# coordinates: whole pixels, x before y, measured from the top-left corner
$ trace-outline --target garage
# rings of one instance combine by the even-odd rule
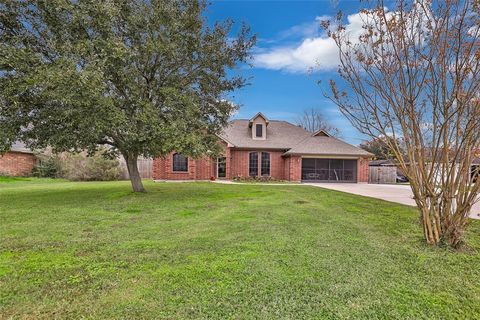
[[[333,182],[350,182],[354,183],[357,182],[357,160],[345,159],[335,159],[313,158],[302,158],[302,181]]]

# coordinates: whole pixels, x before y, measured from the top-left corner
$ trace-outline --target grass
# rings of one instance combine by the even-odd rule
[[[9,183],[13,183],[30,182],[30,185],[41,183],[43,184],[48,182],[53,183],[64,182],[67,180],[59,179],[40,178],[28,177],[22,177],[4,176],[0,176],[0,188],[5,187],[5,184]]]
[[[0,184],[0,318],[170,319],[480,319],[480,223],[474,220],[465,238],[470,249],[459,252],[424,245],[414,208],[308,186],[223,185],[207,183],[146,183],[148,194],[131,194],[129,182],[76,183],[44,180],[18,180]]]

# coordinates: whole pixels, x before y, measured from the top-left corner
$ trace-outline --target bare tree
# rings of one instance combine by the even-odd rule
[[[333,136],[340,137],[340,130],[328,122],[320,111],[319,109],[311,108],[303,111],[296,121],[297,125],[301,126],[306,130],[311,132],[315,132],[320,130],[324,130],[329,134]]]
[[[479,194],[480,178],[474,183],[471,178],[471,164],[480,146],[480,108],[479,99],[480,46],[479,39],[480,31],[479,6],[476,0],[408,1],[398,0],[393,11],[388,11],[383,1],[367,1],[368,9],[361,12],[364,24],[362,34],[354,38],[344,26],[340,14],[335,24],[323,22],[338,47],[340,63],[339,73],[343,81],[330,81],[331,93],[327,94],[338,106],[356,128],[372,137],[387,136],[392,138],[386,140],[399,165],[409,179],[419,211],[426,241],[430,244],[447,244],[455,248],[462,243],[464,231],[469,221],[469,213]],[[402,157],[402,145],[407,154]],[[398,144],[400,136],[404,145]]]

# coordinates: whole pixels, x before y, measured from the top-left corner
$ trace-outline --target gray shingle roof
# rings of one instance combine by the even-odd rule
[[[288,151],[284,154],[294,154],[317,155],[324,155],[347,156],[363,156],[367,157],[373,155],[368,152],[359,148],[351,145],[338,139],[333,137],[321,136],[310,136],[303,140],[298,142],[298,144],[293,147]]]
[[[267,129],[267,140],[256,140],[252,139],[252,130],[249,126],[249,120],[242,119],[240,120],[233,120],[220,136],[235,147],[240,148],[253,148],[276,149],[284,150],[286,155],[293,154],[318,155],[366,156],[373,156],[370,153],[332,137],[322,136],[313,136],[311,133],[300,127],[285,121],[270,120]]]
[[[14,152],[29,153],[33,153],[33,151],[27,148],[23,142],[17,141],[12,144],[10,151]]]
[[[249,120],[241,119],[243,120],[233,120],[220,136],[225,139],[236,147],[241,148],[258,148],[281,149],[285,150],[289,149],[299,141],[309,136],[311,134],[300,127],[299,127],[285,121],[269,120],[269,124],[267,126],[267,140],[256,140],[252,139],[252,128],[249,128]]]

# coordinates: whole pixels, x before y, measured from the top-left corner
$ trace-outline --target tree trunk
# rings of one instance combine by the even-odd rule
[[[433,198],[427,203],[421,203],[418,205],[420,209],[425,238],[428,244],[438,245],[443,242],[451,247],[456,248],[462,245],[465,228],[468,223],[468,219],[471,206],[459,207],[453,203],[454,199],[444,198],[446,199]]]
[[[145,192],[145,190],[139,172],[137,163],[138,155],[129,153],[123,153],[126,162],[133,191],[136,192]]]

